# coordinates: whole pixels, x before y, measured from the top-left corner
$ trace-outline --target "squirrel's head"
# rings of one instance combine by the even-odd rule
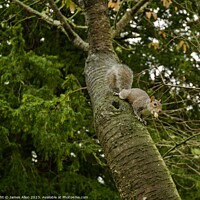
[[[150,109],[152,114],[153,114],[155,118],[158,118],[158,113],[162,111],[162,107],[161,100],[156,100],[154,96],[151,96],[150,101],[150,103],[149,108],[150,106],[149,110]]]

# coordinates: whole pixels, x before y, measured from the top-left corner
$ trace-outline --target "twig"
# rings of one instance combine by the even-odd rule
[[[186,166],[196,173],[196,174],[200,176],[200,172],[199,172],[194,168],[187,164],[186,165]]]
[[[164,79],[163,75],[160,73],[161,78],[162,82],[165,86],[174,87],[187,89],[200,90],[200,88],[196,87],[190,87],[186,86],[178,85],[167,84]]]
[[[82,90],[86,90],[88,88],[86,87],[83,87],[79,88],[71,92],[72,93]]]
[[[163,158],[167,155],[172,151],[178,147],[179,146],[180,146],[185,143],[189,140],[192,139],[192,138],[200,135],[200,133],[196,134],[195,134],[187,138],[181,142],[175,145],[170,149],[163,155]]]

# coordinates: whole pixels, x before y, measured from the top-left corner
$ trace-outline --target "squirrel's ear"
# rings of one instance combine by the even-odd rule
[[[161,102],[161,99],[158,101]]]
[[[155,97],[153,96],[150,97],[151,102],[155,100]]]

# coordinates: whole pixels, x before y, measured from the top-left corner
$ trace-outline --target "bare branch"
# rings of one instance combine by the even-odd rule
[[[54,1],[55,0],[48,0],[49,3],[51,7],[54,11],[58,18],[62,24],[64,28],[67,32],[71,40],[71,41],[75,46],[80,48],[84,50],[84,51],[88,51],[88,47],[89,47],[87,43],[82,40],[76,32],[72,29],[70,25],[67,21],[65,17],[58,8]]]
[[[124,15],[116,25],[115,29],[113,29],[112,36],[113,34],[113,38],[117,35],[123,30],[133,17],[141,8],[145,4],[149,1],[151,0],[140,0],[132,9],[128,10],[127,11]]]
[[[187,89],[200,90],[200,88],[196,87],[192,87],[180,85],[167,84],[164,79],[163,75],[161,73],[161,77],[163,85],[170,87],[174,87]]]
[[[51,25],[56,26],[61,29],[71,42],[77,47],[85,51],[88,51],[88,47],[89,47],[88,43],[84,42],[79,36],[71,27],[68,23],[66,19],[59,10],[53,0],[49,0],[49,2],[52,8],[58,17],[60,21],[56,20],[53,19],[44,13],[41,13],[36,10],[33,9],[29,6],[18,0],[14,0],[12,1],[18,4],[26,10],[31,13],[39,17],[46,22]]]
[[[54,20],[48,16],[44,13],[41,13],[36,10],[33,9],[22,2],[18,0],[14,0],[12,1],[18,4],[26,10],[31,13],[37,16],[41,17],[41,19],[45,21],[49,24],[55,26],[61,26],[61,24],[58,20]]]
[[[181,142],[175,145],[166,152],[163,156],[163,159],[165,157],[172,151],[178,147],[185,143],[189,140],[192,139],[192,138],[200,135],[200,133],[196,133],[198,134],[195,134],[187,138]]]
[[[69,32],[69,36],[74,38],[75,36],[75,34],[71,27],[66,20],[64,16],[58,8],[54,1],[55,0],[48,0],[49,3],[51,7],[54,11],[60,21],[65,29]]]

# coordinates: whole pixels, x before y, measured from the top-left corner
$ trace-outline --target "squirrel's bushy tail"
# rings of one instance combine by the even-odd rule
[[[123,89],[131,89],[132,84],[133,80],[133,73],[131,69],[127,66],[123,64],[119,64],[112,67],[112,68],[108,70],[106,77],[107,78],[107,82],[109,86],[110,89],[115,92],[119,92]]]

